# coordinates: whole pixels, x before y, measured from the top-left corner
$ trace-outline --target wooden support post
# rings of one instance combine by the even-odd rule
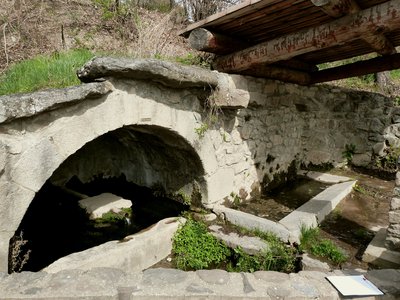
[[[350,77],[366,75],[367,74],[380,72],[388,70],[392,70],[400,68],[400,52],[395,54],[389,55],[381,57],[378,57],[371,59],[341,66],[327,69],[316,72],[311,74],[311,78],[310,82],[311,84],[341,79]]]
[[[354,14],[362,11],[355,0],[311,0],[314,5],[317,6],[328,15],[337,18],[346,15]],[[378,30],[366,33],[360,37],[365,41],[371,46],[373,50],[382,55],[387,55],[396,53],[396,50],[392,43],[380,32],[378,27]]]
[[[298,55],[325,48],[358,39],[361,36],[370,32],[372,28],[383,28],[386,30],[391,31],[400,29],[400,1],[396,0],[392,0],[362,11],[356,14],[343,17],[330,23],[321,25],[314,28],[308,29],[271,40],[234,53],[216,58],[213,64],[214,69],[224,72],[239,72],[260,64],[269,64],[277,61],[289,59]]]
[[[189,42],[192,48],[200,51],[209,52],[217,54],[226,54],[231,53],[235,51],[243,49],[248,47],[249,45],[245,43],[224,35],[213,33],[203,28],[197,28],[192,31],[189,36]]]

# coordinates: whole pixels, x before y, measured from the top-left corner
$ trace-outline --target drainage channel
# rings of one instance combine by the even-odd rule
[[[214,205],[212,209],[216,213],[224,216],[226,220],[236,225],[244,227],[251,230],[257,229],[266,232],[271,232],[277,235],[283,242],[299,243],[300,236],[302,227],[310,228],[318,226],[324,219],[336,206],[344,198],[351,193],[352,189],[356,182],[347,177],[327,174],[316,172],[308,172],[304,171],[300,174],[315,180],[330,184],[333,184],[287,215],[278,221],[274,221],[220,205]]]

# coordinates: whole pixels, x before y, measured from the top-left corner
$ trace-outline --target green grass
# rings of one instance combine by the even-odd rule
[[[173,252],[175,255],[176,261],[176,265],[179,269],[186,270],[197,270],[212,267],[216,267],[227,258],[230,253],[229,249],[208,232],[205,224],[189,218],[184,225],[179,228],[173,238]]]
[[[320,235],[319,228],[307,228],[303,227],[301,230],[300,247],[303,251],[306,251],[317,257],[324,258],[336,265],[339,265],[343,263],[347,260],[347,257],[340,248],[339,248],[331,241],[326,239],[322,239]]]
[[[49,88],[63,88],[69,86],[76,85],[80,83],[75,73],[77,69],[94,56],[89,50],[76,49],[66,52],[57,52],[49,56],[39,56],[35,58],[23,61],[10,67],[6,73],[0,77],[0,95],[4,95],[18,93],[27,93]]]

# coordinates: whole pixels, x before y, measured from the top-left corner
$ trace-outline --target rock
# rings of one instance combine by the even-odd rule
[[[109,77],[129,79],[149,80],[160,83],[166,86],[177,88],[185,88],[198,87],[203,88],[216,87],[218,84],[218,78],[217,73],[198,67],[180,65],[175,63],[153,59],[133,59],[102,57],[95,57],[83,66],[77,73],[79,79],[83,82],[92,82],[99,79]]]
[[[321,271],[323,272],[330,271],[330,268],[328,264],[324,262],[322,262],[316,259],[314,259],[308,256],[308,254],[304,254],[302,258],[301,263],[302,270],[309,271]]]
[[[83,101],[89,99],[98,99],[114,90],[112,84],[108,82],[101,82],[99,83],[93,83],[70,87],[62,89],[52,89],[26,94],[17,94],[6,96],[0,96],[0,123],[7,122],[17,118],[28,117],[35,115],[42,112],[54,110],[62,106],[70,105],[80,101]]]
[[[222,227],[217,225],[213,225],[208,228],[211,230],[211,234],[220,240],[224,242],[227,246],[231,248],[235,248],[239,247],[246,253],[253,255],[258,253],[261,251],[268,251],[269,247],[267,243],[259,238],[258,237],[240,236],[236,233],[232,232],[228,234],[222,233]]]
[[[185,272],[180,270],[172,269],[165,269],[159,268],[157,269],[149,269],[144,271],[143,274],[143,283],[146,285],[164,285],[175,284],[183,282],[188,276],[188,273]]]
[[[196,273],[202,280],[208,283],[214,284],[223,285],[228,283],[230,279],[229,273],[227,271],[221,270],[200,270],[196,271]]]
[[[93,197],[89,197],[78,201],[79,205],[87,211],[90,215],[91,219],[101,218],[103,214],[110,211],[117,212],[123,208],[129,208],[132,206],[132,202],[121,197],[114,195],[110,193],[104,193]]]

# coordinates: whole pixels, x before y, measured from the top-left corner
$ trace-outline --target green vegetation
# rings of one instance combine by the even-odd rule
[[[301,232],[300,244],[301,250],[306,251],[317,257],[324,258],[328,260],[335,265],[339,265],[347,260],[347,256],[343,252],[343,251],[336,246],[332,241],[326,239],[322,239],[320,235],[319,228],[308,228],[302,227]]]
[[[258,270],[286,272],[289,273],[295,271],[296,254],[297,250],[294,248],[285,244],[274,234],[262,232],[257,230],[253,231],[241,228],[239,229],[242,234],[253,235],[258,237],[265,241],[269,248],[270,249],[262,251],[254,255],[249,255],[239,248],[233,249],[233,254],[231,261],[228,265],[228,270],[235,272],[254,272]]]
[[[342,153],[342,157],[347,160],[347,164],[351,164],[352,160],[356,150],[356,146],[353,144],[347,144],[345,145],[345,149]]]
[[[194,220],[189,217],[186,223],[178,230],[173,239],[173,251],[177,268],[185,270],[193,270],[226,266],[228,271],[237,272],[253,272],[259,270],[272,270],[286,272],[291,272],[295,270],[296,253],[296,249],[286,245],[278,239],[275,235],[256,231],[251,231],[237,227],[233,227],[243,234],[257,236],[265,241],[269,248],[255,255],[250,255],[246,253],[240,248],[230,249],[223,243],[219,241],[207,231],[207,227],[204,223]]]
[[[49,56],[39,56],[33,59],[23,61],[12,66],[9,69],[4,75],[0,77],[0,95],[3,95],[15,93],[22,93],[33,92],[41,89],[50,88],[61,88],[69,86],[76,85],[80,83],[75,73],[77,69],[94,56],[89,50],[77,49],[66,52],[56,52]]]
[[[228,257],[230,253],[229,249],[224,244],[220,242],[213,236],[207,232],[207,228],[205,224],[191,219],[189,218],[184,225],[179,228],[173,239],[173,252],[175,255],[176,266],[180,269],[187,270],[191,269],[196,270],[212,267],[216,267]]]
[[[388,171],[392,171],[393,172],[397,170],[397,163],[398,159],[400,156],[400,148],[395,148],[397,147],[390,146],[390,147],[385,149],[385,156],[381,157],[377,157],[375,162],[377,167],[382,168]]]

